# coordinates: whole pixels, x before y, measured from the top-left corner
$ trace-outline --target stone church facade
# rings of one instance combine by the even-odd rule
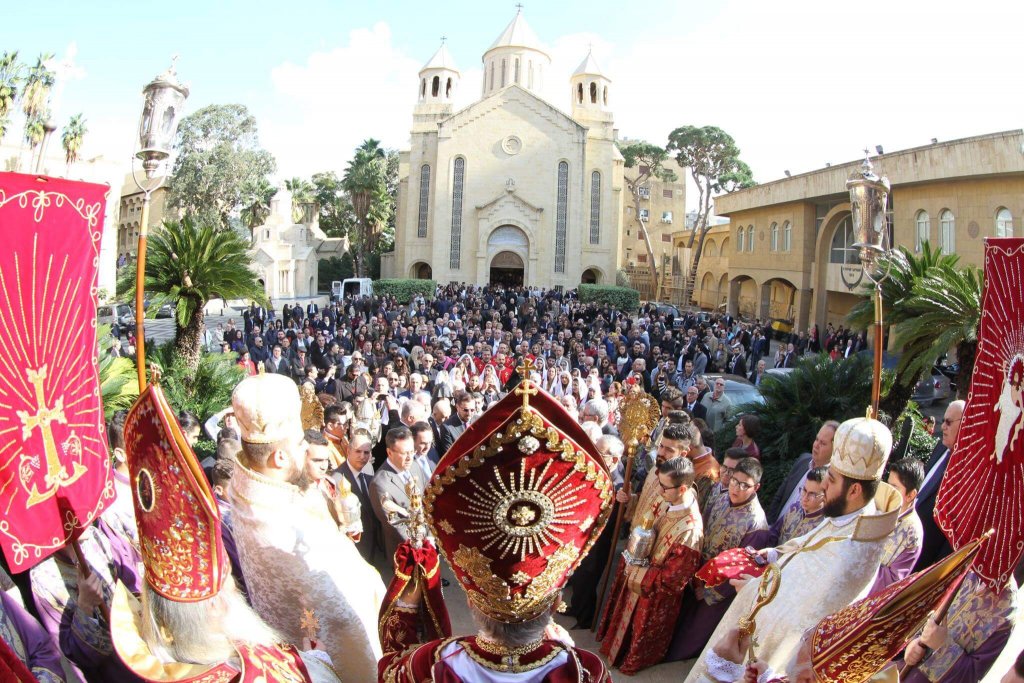
[[[385,275],[396,277],[433,278],[440,282],[523,284],[527,286],[572,288],[583,282],[614,284],[622,250],[623,160],[615,145],[616,132],[609,102],[610,82],[589,53],[570,78],[572,109],[568,115],[538,95],[550,66],[550,58],[519,13],[483,56],[484,78],[481,99],[456,113],[451,103],[460,75],[444,44],[420,72],[418,101],[414,109],[410,149],[401,153],[395,250],[385,261]]]

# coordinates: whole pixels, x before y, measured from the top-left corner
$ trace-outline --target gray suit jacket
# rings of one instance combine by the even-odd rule
[[[774,524],[784,511],[782,508],[794,490],[800,483],[809,470],[812,457],[810,453],[805,453],[797,458],[786,478],[777,490],[766,516],[769,524]]]
[[[400,506],[408,510],[410,502],[400,475],[394,468],[389,461],[385,461],[374,476],[371,487],[371,498],[370,502],[383,531],[384,550],[389,563],[393,561],[394,554],[399,544],[409,537],[406,528],[400,525],[395,525],[389,522],[387,513],[383,510],[382,501],[387,497]],[[421,492],[425,490],[427,484],[427,480],[419,466],[414,461],[408,470],[418,483]]]

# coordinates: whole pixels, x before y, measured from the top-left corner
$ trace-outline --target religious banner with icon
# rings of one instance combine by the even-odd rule
[[[962,418],[959,434],[939,491],[935,508],[936,520],[956,549],[991,529],[995,530],[994,537],[981,548],[973,569],[990,586],[997,587],[1006,583],[1024,552],[1024,238],[987,238],[985,247],[984,283],[976,360],[968,400]]]
[[[98,265],[107,186],[13,173],[0,173],[0,225],[6,245],[0,252],[0,314],[7,323],[0,327],[0,545],[13,572],[27,570],[78,536],[114,498],[99,387],[96,326]]]

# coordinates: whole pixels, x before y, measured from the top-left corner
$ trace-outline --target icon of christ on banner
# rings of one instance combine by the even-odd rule
[[[72,540],[99,515],[115,496],[110,471],[97,366],[96,287],[107,186],[11,173],[0,173],[0,230],[4,236],[4,248],[0,250],[0,315],[6,323],[0,327],[0,545],[12,570],[18,573],[36,564]]]

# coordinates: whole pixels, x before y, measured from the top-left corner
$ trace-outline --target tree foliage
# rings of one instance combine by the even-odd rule
[[[655,255],[647,226],[650,218],[644,219],[641,213],[641,192],[652,178],[665,182],[674,182],[677,178],[676,172],[664,166],[669,158],[668,152],[662,147],[643,141],[620,144],[619,149],[624,158],[625,168],[635,170],[634,174],[624,174],[624,180],[632,198],[635,217],[640,226],[640,234],[643,238],[653,279],[656,297],[659,287],[659,260]]]
[[[690,274],[696,275],[706,235],[709,229],[709,220],[713,207],[713,196],[756,185],[750,167],[740,159],[740,150],[733,138],[720,128],[712,126],[683,126],[670,132],[667,152],[674,155],[679,166],[688,168],[691,176],[698,189],[698,203],[696,221],[687,246],[693,250]],[[693,294],[691,277],[684,292],[684,302],[689,303]]]
[[[374,296],[393,296],[399,304],[407,304],[420,295],[426,299],[432,299],[435,294],[437,285],[434,280],[416,279],[386,279],[374,281],[373,286]]]
[[[250,239],[254,237],[256,228],[264,224],[270,215],[273,198],[279,190],[271,184],[267,178],[262,176],[250,180],[243,186],[240,215],[241,222],[250,230]]]
[[[152,348],[146,359],[155,363],[161,368],[162,375],[160,381],[169,402],[178,411],[187,410],[194,413],[203,421],[230,404],[232,391],[245,376],[245,371],[237,363],[237,356],[232,353],[204,353],[198,359],[197,365],[193,368],[177,354],[174,342],[169,342]]]
[[[66,162],[69,167],[78,160],[85,134],[88,132],[83,115],[80,113],[71,118],[65,127],[62,133],[62,145],[65,152]]]
[[[578,289],[580,303],[594,303],[600,305],[611,305],[622,311],[635,311],[639,309],[639,294],[637,290],[628,287],[590,284],[581,284]]]
[[[135,364],[131,359],[121,356],[112,356],[109,352],[112,347],[113,341],[110,325],[99,325],[97,329],[99,344],[98,369],[101,398],[105,419],[109,419],[117,411],[126,410],[132,406],[138,395],[138,384]]]
[[[276,171],[276,162],[271,154],[259,146],[256,120],[242,104],[208,106],[184,118],[179,126],[177,137],[178,156],[173,169],[170,184],[170,205],[197,219],[200,224],[215,226],[224,231],[230,228],[229,217],[242,206],[245,189]]]
[[[319,227],[328,237],[343,238],[348,237],[357,224],[357,220],[354,209],[344,189],[342,182],[334,171],[314,173],[311,179],[314,190],[314,200],[318,203],[319,217]]]
[[[388,165],[387,154],[376,139],[366,139],[356,150],[354,157],[345,169],[342,184],[354,209],[357,222],[356,229],[350,237],[357,274],[362,277],[369,272],[369,255],[377,251],[378,236],[390,219],[393,212],[393,199],[388,193]]]
[[[0,141],[7,132],[10,115],[20,94],[24,78],[25,66],[18,60],[18,51],[0,53]]]

